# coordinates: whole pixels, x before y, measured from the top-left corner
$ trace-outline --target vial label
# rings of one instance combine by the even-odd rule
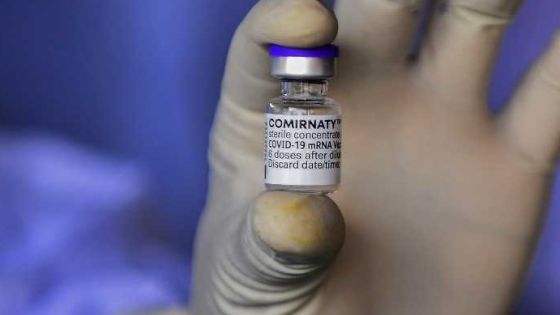
[[[266,114],[265,131],[265,184],[314,186],[319,185],[337,185],[340,181],[341,135],[341,117],[337,115],[314,115],[308,116],[300,115]]]

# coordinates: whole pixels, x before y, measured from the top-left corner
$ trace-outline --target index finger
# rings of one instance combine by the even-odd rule
[[[277,90],[276,83],[269,74],[269,64],[266,44],[271,43],[294,47],[311,47],[324,45],[334,40],[337,30],[337,21],[332,12],[316,0],[263,0],[258,3],[253,8],[237,30],[230,48],[223,85],[222,96],[239,106],[262,112],[267,99],[275,95]]]

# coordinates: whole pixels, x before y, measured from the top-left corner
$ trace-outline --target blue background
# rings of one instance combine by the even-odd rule
[[[0,314],[103,314],[114,311],[183,304],[188,294],[188,268],[197,221],[205,201],[208,168],[206,158],[209,132],[218,96],[228,46],[235,28],[255,1],[199,0],[79,0],[0,0],[0,292]],[[505,103],[525,70],[546,46],[555,30],[560,26],[560,2],[553,0],[528,0],[507,35],[491,87],[490,104],[495,111]],[[560,192],[556,189],[544,235],[519,308],[521,314],[534,315],[560,314],[560,227]]]

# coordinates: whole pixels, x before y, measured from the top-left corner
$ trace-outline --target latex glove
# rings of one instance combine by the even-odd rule
[[[538,232],[554,162],[560,143],[560,40],[555,44],[530,72],[506,111],[492,118],[487,111],[486,97],[489,78],[501,36],[514,13],[514,0],[453,0],[446,11],[433,16],[432,30],[417,62],[409,62],[407,57],[418,15],[419,1],[361,0],[339,0],[337,11],[340,22],[339,44],[342,52],[337,79],[331,84],[331,95],[343,104],[343,175],[341,189],[333,197],[345,215],[347,240],[329,275],[316,293],[321,273],[331,261],[342,235],[336,209],[325,197],[308,200],[293,213],[310,215],[290,216],[282,212],[301,197],[291,194],[261,196],[256,206],[250,202],[262,191],[263,111],[268,98],[278,94],[278,83],[269,76],[267,42],[300,47],[316,46],[330,42],[337,30],[334,16],[314,0],[265,0],[256,5],[237,31],[230,52],[219,108],[213,132],[211,191],[197,241],[193,306],[194,314],[298,314],[347,315],[380,314],[473,315],[505,314],[509,311],[531,255]],[[291,241],[291,229],[282,229],[287,221],[296,228],[310,224],[318,231],[340,231],[314,239],[297,229],[308,241],[304,250]],[[294,263],[299,262],[320,274],[306,273],[294,281]],[[223,272],[243,275],[236,279],[215,277]],[[270,226],[255,234],[255,226]],[[266,213],[281,215],[275,222]]]

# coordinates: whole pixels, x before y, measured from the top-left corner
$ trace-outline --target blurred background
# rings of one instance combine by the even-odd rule
[[[217,100],[228,46],[235,28],[255,1],[199,0],[0,0],[0,314],[113,314],[180,306],[188,302],[192,248],[197,222],[205,201],[208,168],[206,158],[209,132]],[[560,27],[560,2],[556,0],[527,0],[506,37],[491,87],[490,104],[496,112],[507,100],[524,71],[546,46],[554,31]],[[559,315],[560,309],[560,176],[557,176],[544,233],[518,306],[518,313],[525,315]]]

